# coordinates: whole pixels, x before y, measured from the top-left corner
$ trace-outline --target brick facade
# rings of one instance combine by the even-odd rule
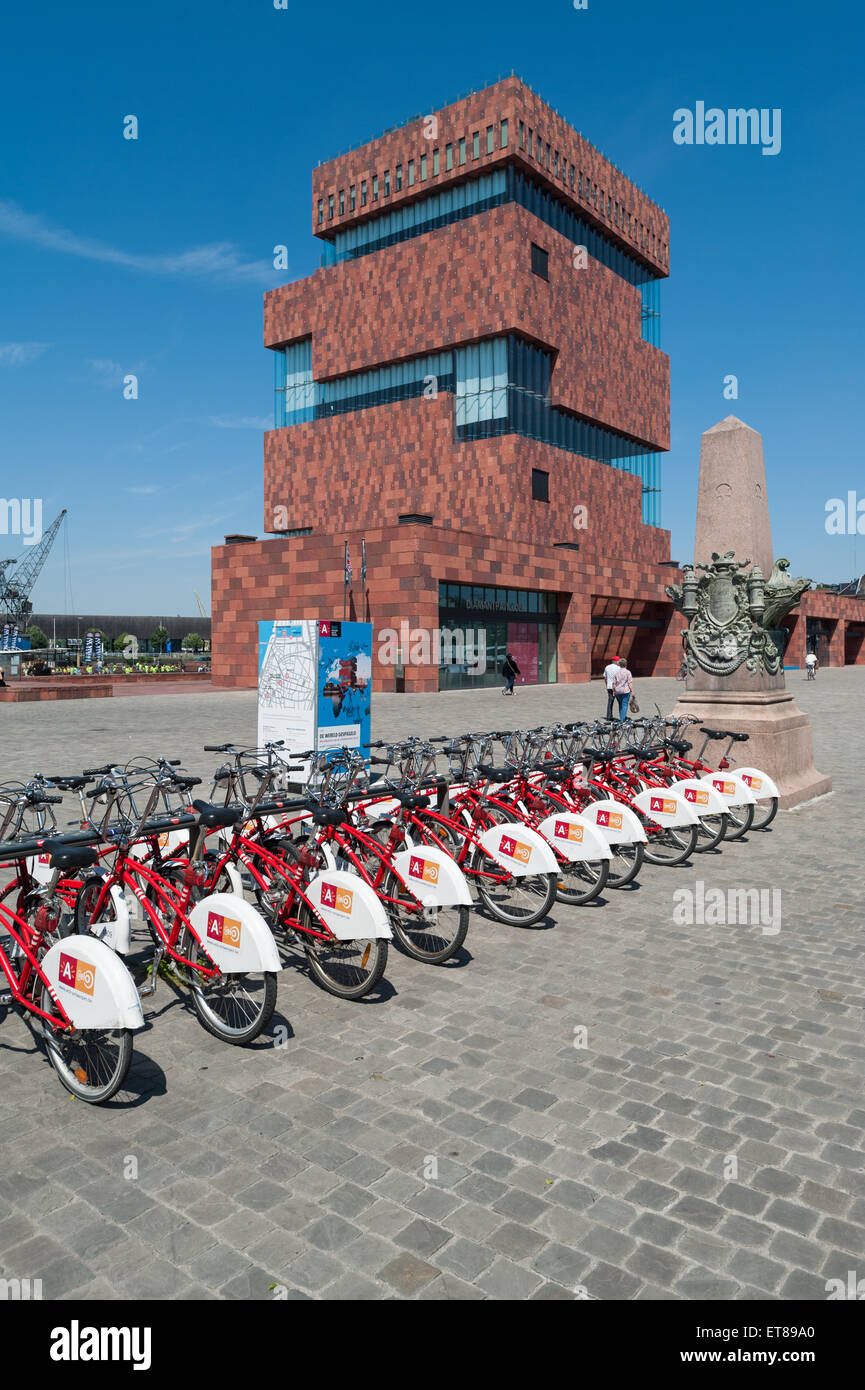
[[[348,617],[371,619],[375,637],[383,628],[438,628],[438,583],[478,584],[553,592],[558,610],[558,680],[586,681],[614,651],[631,657],[636,674],[675,674],[680,661],[680,624],[663,590],[678,575],[669,568],[669,532],[642,523],[642,478],[517,433],[469,441],[456,436],[454,395],[442,390],[437,396],[392,402],[270,431],[265,436],[264,531],[313,529],[309,535],[227,544],[213,551],[213,676],[218,685],[255,684],[258,619],[343,615],[343,545],[349,540],[356,578]],[[326,269],[265,295],[264,342],[274,349],[311,337],[313,379],[321,381],[514,333],[553,355],[549,402],[657,453],[669,447],[669,359],[641,336],[641,291],[593,256],[578,270],[572,242],[516,202],[506,203]],[[504,161],[518,164],[655,275],[666,275],[668,227],[665,215],[517,79],[509,79],[438,114],[438,138],[430,145],[417,121],[313,172],[313,230],[321,237]],[[379,201],[338,215],[338,194],[380,172]],[[407,185],[408,159],[419,160],[424,143],[441,149],[441,175]],[[436,690],[438,667],[406,666],[406,690]],[[531,243],[548,251],[549,280],[532,273]],[[549,501],[532,500],[532,471],[549,474]],[[394,671],[374,661],[374,686],[393,688]],[[359,592],[360,537],[367,542],[367,596]],[[334,193],[335,216],[319,226],[316,207]],[[519,122],[533,132],[533,156],[519,144]],[[431,525],[399,524],[400,515],[430,517]],[[472,131],[481,131],[481,157],[471,159]],[[460,167],[456,143],[467,135],[467,164]],[[455,145],[454,168],[445,170],[446,144]],[[383,196],[383,169],[391,169],[391,196]],[[486,154],[486,126],[494,126],[494,151]],[[577,506],[585,508],[585,527],[574,529]],[[397,163],[403,166],[402,189],[394,186]]]
[[[816,619],[824,626],[825,640],[821,642],[819,655],[822,664],[836,666],[865,664],[865,598],[834,594],[820,589],[807,591],[796,608],[784,620],[784,625],[791,629],[784,660],[787,666],[803,666],[807,648],[807,619]]]

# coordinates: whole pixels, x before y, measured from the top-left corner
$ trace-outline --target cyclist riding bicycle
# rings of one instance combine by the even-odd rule
[[[810,652],[806,655],[805,662],[807,679],[814,680],[819,664],[818,659],[814,652]]]

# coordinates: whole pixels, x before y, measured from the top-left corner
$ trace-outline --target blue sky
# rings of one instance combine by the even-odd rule
[[[664,468],[663,522],[673,531],[673,558],[691,559],[700,432],[732,412],[763,432],[776,553],[790,555],[793,571],[832,581],[865,569],[865,539],[825,534],[826,499],[865,489],[861,454],[862,292],[858,261],[865,206],[861,157],[862,19],[859,10],[735,0],[723,7],[591,0],[583,12],[569,0],[411,6],[403,0],[274,9],[273,0],[65,4],[49,1],[6,11],[0,76],[0,437],[3,496],[42,496],[46,523],[67,506],[73,608],[85,612],[193,613],[195,588],[210,607],[209,548],[231,530],[262,533],[262,431],[272,419],[272,358],[261,345],[261,295],[268,286],[312,273],[320,251],[309,231],[312,165],[391,126],[515,70],[669,212],[672,278],[662,288],[662,346],[672,359],[672,449]],[[782,152],[767,158],[755,147],[676,146],[672,111],[700,100],[709,106],[782,108]],[[57,544],[35,592],[37,610],[68,608],[63,546]],[[273,246],[288,245],[290,272],[272,270]],[[139,399],[123,400],[122,381],[129,372],[139,377]],[[0,558],[24,553],[17,538],[0,536]],[[123,116],[139,117],[139,140],[122,139]],[[723,400],[724,376],[738,376],[739,400]]]

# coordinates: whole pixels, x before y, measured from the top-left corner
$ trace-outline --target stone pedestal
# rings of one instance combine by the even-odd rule
[[[749,672],[743,663],[728,676],[714,676],[699,667],[689,678],[673,714],[695,716],[707,727],[749,734],[748,741],[733,745],[730,763],[760,768],[773,778],[779,788],[781,809],[788,809],[831,791],[831,778],[819,773],[814,765],[810,718],[798,708],[785,684],[783,668],[772,676],[764,671]],[[731,415],[704,433],[701,444],[695,562],[707,565],[713,552],[733,551],[737,559],[758,564],[767,580],[773,570],[773,554],[761,434]],[[725,746],[719,741],[708,744],[705,760],[715,767]],[[702,737],[695,729],[692,739],[696,750],[701,747]]]
[[[749,691],[740,689],[686,690],[678,700],[673,716],[694,716],[707,727],[749,734],[749,741],[734,744],[730,755],[732,765],[753,766],[765,771],[779,785],[779,807],[789,809],[832,790],[832,778],[818,772],[814,765],[812,736],[809,717],[798,708],[791,692],[782,688],[774,691]],[[704,756],[710,766],[716,766],[725,745],[719,740],[709,743]],[[696,726],[690,735],[695,751],[700,749],[703,738]]]

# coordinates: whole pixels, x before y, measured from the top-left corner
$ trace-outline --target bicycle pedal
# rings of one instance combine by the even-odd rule
[[[8,993],[0,993],[0,1005],[11,1004],[13,998],[12,994],[7,992]]]

